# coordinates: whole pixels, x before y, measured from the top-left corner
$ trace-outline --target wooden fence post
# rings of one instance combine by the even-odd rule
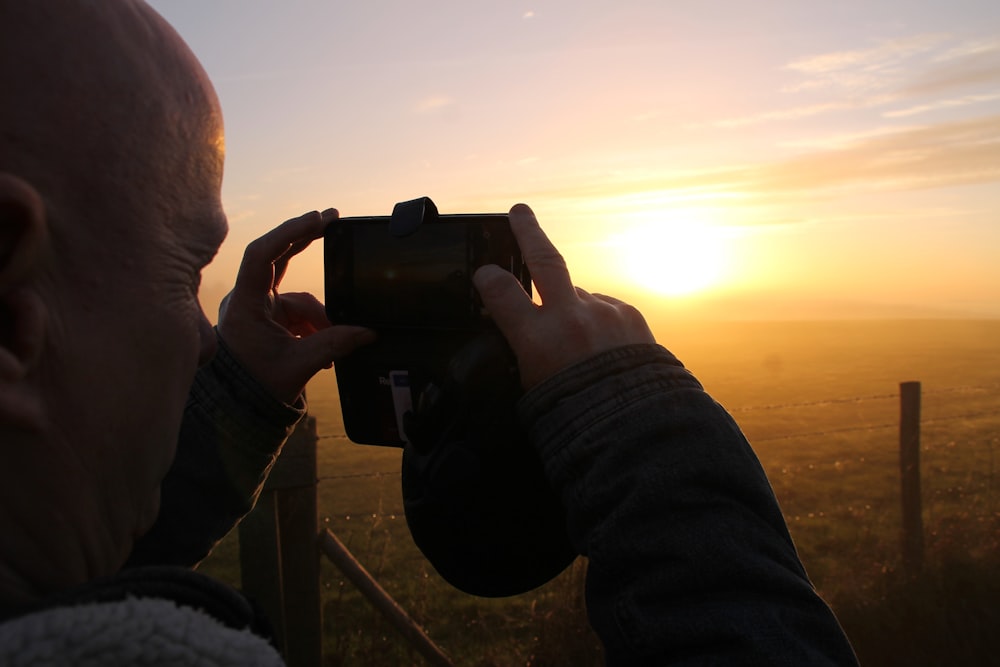
[[[320,555],[317,545],[318,526],[316,449],[318,441],[315,418],[307,415],[292,434],[274,465],[255,508],[239,525],[242,590],[262,607],[272,624],[276,641],[289,667],[319,667],[322,661],[322,605],[320,591]]]
[[[902,556],[904,567],[913,573],[919,572],[923,565],[924,551],[919,453],[920,449],[921,388],[920,382],[902,382],[900,386],[900,458],[902,505]]]

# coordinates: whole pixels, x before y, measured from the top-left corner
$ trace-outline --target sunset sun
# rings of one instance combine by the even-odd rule
[[[666,296],[688,296],[715,286],[724,279],[727,267],[727,250],[724,236],[717,227],[691,219],[665,219],[658,221],[648,221],[621,235],[617,240],[623,277],[642,289]]]

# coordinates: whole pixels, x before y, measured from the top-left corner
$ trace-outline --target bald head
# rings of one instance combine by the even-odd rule
[[[78,226],[109,223],[136,224],[130,213],[146,207],[173,210],[184,207],[177,197],[191,197],[194,183],[219,185],[222,163],[222,125],[217,101],[203,69],[175,31],[145,3],[127,0],[46,0],[42,2],[0,0],[0,86],[7,102],[0,106],[0,170],[20,175],[38,188],[49,206],[52,226]]]
[[[135,538],[149,528],[158,509],[160,483],[172,461],[188,393],[199,362],[211,356],[216,337],[196,298],[200,273],[217,250],[227,228],[220,201],[223,153],[221,115],[215,94],[201,66],[174,30],[146,4],[128,0],[0,0],[0,287],[0,439],[9,458],[0,471],[0,608],[116,571],[126,557]]]

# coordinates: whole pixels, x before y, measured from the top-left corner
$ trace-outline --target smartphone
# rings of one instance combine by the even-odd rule
[[[526,289],[530,289],[530,279],[505,214],[439,215],[425,220],[410,233],[398,236],[393,233],[391,216],[344,218],[331,224],[325,236],[326,268],[326,309],[330,322],[362,325],[381,330],[435,329],[440,330],[473,330],[481,328],[488,319],[472,280],[475,269],[487,264],[496,264],[514,274]]]
[[[480,265],[495,264],[511,272],[530,296],[531,280],[506,214],[440,214],[428,197],[397,204],[391,216],[347,217],[330,223],[324,236],[326,309],[330,323],[368,326],[378,332],[378,341],[335,363],[345,429],[349,438],[356,443],[405,447],[407,440],[403,426],[406,413],[419,403],[421,393],[428,384],[442,384],[451,358],[474,338],[493,327],[471,278]]]

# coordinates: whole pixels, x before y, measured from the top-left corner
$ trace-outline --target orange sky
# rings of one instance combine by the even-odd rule
[[[444,212],[503,211],[518,200],[529,203],[567,258],[579,285],[631,299],[653,319],[664,317],[784,318],[1000,316],[1000,3],[954,1],[941,8],[898,2],[795,3],[544,2],[524,4],[465,2],[284,3],[160,0],[152,2],[187,39],[216,83],[226,116],[228,157],[224,198],[233,231],[205,279],[205,303],[210,311],[232,281],[243,246],[272,225],[307,210],[336,205],[345,215],[388,214],[394,202],[428,194]],[[321,293],[322,251],[316,246],[291,270],[288,287]]]

